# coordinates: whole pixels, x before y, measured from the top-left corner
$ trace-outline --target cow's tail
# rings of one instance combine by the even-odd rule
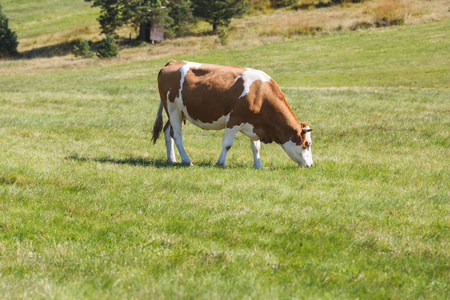
[[[161,132],[163,128],[163,104],[161,100],[160,103],[157,114],[155,122],[153,126],[152,135],[152,140],[154,144],[155,144],[160,135]]]

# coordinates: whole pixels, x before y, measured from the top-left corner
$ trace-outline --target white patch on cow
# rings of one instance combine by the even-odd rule
[[[236,135],[239,131],[239,126],[235,126],[232,128],[226,128],[224,133],[224,137],[222,141],[222,149],[221,153],[217,162],[217,165],[225,166],[227,154],[233,143]]]
[[[251,144],[254,160],[254,167],[259,169],[263,169],[260,159],[260,153],[259,155],[260,146],[260,142],[258,136],[253,132],[254,126],[248,123],[241,123],[240,125],[236,125],[231,128],[226,128],[225,130],[224,137],[222,143],[222,151],[218,160],[217,163],[219,165],[225,166],[226,158],[227,154],[233,143],[236,135],[239,132],[241,132],[250,138]]]
[[[251,145],[254,161],[254,168],[263,170],[264,169],[261,162],[260,157],[260,141],[258,140],[251,140]]]
[[[230,112],[226,117],[226,122],[228,123],[230,119],[231,114],[233,111],[232,109]]]
[[[249,68],[246,68],[246,71],[245,71],[239,76],[235,79],[235,83],[239,78],[242,78],[244,82],[243,87],[244,85],[244,89],[242,93],[239,98],[241,98],[245,96],[245,95],[249,93],[251,85],[254,83],[252,82],[259,80],[263,82],[269,82],[272,78],[264,72],[262,71]]]
[[[172,163],[176,163],[176,160],[174,146],[174,139],[171,137],[170,132],[170,124],[165,131],[164,131],[166,147],[167,158],[168,162]]]
[[[305,149],[300,145],[296,145],[295,143],[290,140],[289,141],[281,145],[281,146],[285,151],[289,157],[301,166],[310,167],[313,165],[313,162],[311,150],[311,146]],[[309,131],[305,136],[307,141],[311,144],[311,140],[310,133]],[[309,126],[305,128],[309,129]]]
[[[187,164],[193,166],[185,150],[183,145],[182,132],[182,112],[179,107],[177,102],[173,103],[169,101],[167,103],[167,111],[169,118],[171,127],[173,131],[173,138],[176,146],[181,157],[182,163]]]
[[[241,123],[243,124],[239,125],[240,129],[238,130],[241,132],[251,139],[252,140],[259,140],[259,138],[254,132],[254,127],[252,124],[248,123]]]
[[[224,116],[221,116],[218,120],[214,121],[211,123],[205,123],[199,120],[196,120],[191,117],[185,112],[183,111],[186,118],[193,124],[198,127],[199,127],[204,130],[218,130],[225,129],[227,121],[229,118],[229,114]]]
[[[307,132],[305,137],[307,142],[311,145],[312,144],[311,133],[312,132]],[[311,128],[308,126],[304,128],[309,129]]]
[[[197,69],[202,66],[202,64],[193,62],[183,61],[187,64],[183,65],[180,69],[181,75],[180,83],[179,96],[180,100],[182,96],[181,95],[182,90],[184,81],[185,81],[185,77],[188,71],[192,68],[193,68]]]

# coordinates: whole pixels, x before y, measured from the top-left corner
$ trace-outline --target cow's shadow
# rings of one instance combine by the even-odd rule
[[[141,157],[114,158],[106,156],[98,157],[84,157],[76,154],[64,158],[67,160],[71,160],[83,162],[88,162],[107,163],[121,165],[142,166],[147,167],[166,168],[189,167],[188,165],[179,163],[170,163],[163,159],[153,159]],[[199,162],[195,163],[195,166],[212,167],[216,166],[213,163],[204,161],[206,162]]]

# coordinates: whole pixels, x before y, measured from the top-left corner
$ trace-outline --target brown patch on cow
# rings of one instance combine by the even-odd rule
[[[174,62],[174,61],[172,58],[170,61],[166,63],[165,67]]]
[[[299,137],[301,130],[297,119],[288,105],[283,94],[276,83],[272,80],[268,82],[256,81],[252,83],[249,93],[240,99],[239,105],[233,110],[227,127],[231,128],[236,125],[240,125],[244,119],[246,123],[251,123],[254,127],[254,132],[263,143],[268,143],[275,142],[279,144],[283,144],[294,137]]]
[[[190,70],[192,71],[191,72],[197,77],[208,75],[210,72],[210,70],[202,69],[204,68],[200,69],[196,69],[194,68]]]
[[[204,64],[200,69],[191,68],[185,75],[184,81],[181,94],[183,103],[190,117],[205,123],[212,123],[221,117],[229,114],[235,101],[237,101],[243,89],[242,84],[233,84],[236,78],[246,70],[245,68],[235,67],[225,72],[226,66],[220,66]],[[162,70],[159,77],[159,82],[162,82],[159,86],[161,95],[168,92],[171,88],[169,99],[172,103],[179,92],[180,86],[181,74],[180,69],[185,63],[176,62],[174,61]]]
[[[165,102],[166,100],[172,102],[173,102],[178,95],[179,90],[180,86],[181,74],[179,70],[182,66],[186,64],[186,63],[182,61],[178,61],[170,60],[163,69],[161,69],[158,75],[158,87],[160,94],[161,99],[163,99],[164,106],[167,112],[167,106]],[[167,94],[170,89],[169,98],[167,100]]]

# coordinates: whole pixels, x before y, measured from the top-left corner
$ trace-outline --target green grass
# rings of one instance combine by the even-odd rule
[[[55,0],[38,0],[34,1],[24,0],[2,0],[3,11],[9,19],[9,27],[17,33],[19,39],[30,38],[36,38],[45,35],[54,34],[79,28],[86,26],[98,26],[96,19],[98,16],[98,9],[91,8],[91,3],[84,2],[84,0],[67,1]]]
[[[296,115],[313,127],[313,152],[315,167],[307,169],[298,169],[277,144],[263,145],[261,156],[265,171],[254,170],[248,140],[239,134],[223,169],[213,166],[220,153],[222,132],[203,131],[189,124],[184,127],[185,145],[195,167],[166,165],[163,138],[155,146],[150,143],[151,130],[158,105],[156,74],[169,57],[130,63],[112,63],[69,70],[65,67],[19,74],[13,71],[26,62],[20,60],[0,62],[0,67],[13,75],[0,77],[0,295],[4,298],[181,298],[266,299],[305,298],[449,299],[449,159],[450,95],[449,61],[450,20],[438,22],[363,32],[338,33],[326,36],[304,37],[285,42],[235,50],[221,49],[173,58],[212,63],[243,65],[264,70],[278,82]]]

